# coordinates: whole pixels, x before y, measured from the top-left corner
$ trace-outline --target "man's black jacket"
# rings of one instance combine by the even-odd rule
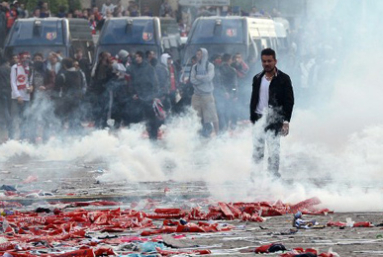
[[[269,89],[269,106],[273,109],[274,113],[277,113],[279,117],[274,122],[282,125],[283,121],[290,121],[292,114],[294,102],[294,97],[292,85],[290,77],[286,74],[279,70],[277,70],[275,75],[270,84]],[[262,78],[265,73],[264,71],[254,76],[253,80],[252,89],[252,93],[250,105],[250,119],[253,124],[258,118],[255,112],[257,106],[259,101],[259,95]]]

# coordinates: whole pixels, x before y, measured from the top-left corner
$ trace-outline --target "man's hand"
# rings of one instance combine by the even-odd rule
[[[289,124],[288,122],[284,122],[282,128],[281,132],[282,136],[287,136],[289,133]]]
[[[41,87],[40,85],[39,90],[44,91],[46,90],[46,87],[42,86]]]
[[[23,99],[20,97],[18,97],[17,100],[19,104],[23,104]]]

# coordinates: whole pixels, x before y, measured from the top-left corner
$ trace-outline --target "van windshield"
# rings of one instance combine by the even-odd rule
[[[174,34],[176,35],[179,34],[179,30],[178,25],[175,20],[169,19],[161,19],[161,30],[162,36],[166,36]]]
[[[193,44],[202,44],[206,43],[215,44],[225,44],[232,43],[236,44],[245,43],[244,36],[244,28],[243,21],[239,19],[238,20],[230,19],[209,19],[205,20],[200,20],[197,24],[195,30],[191,36],[190,43]]]
[[[110,20],[107,25],[103,30],[103,34],[100,38],[100,44],[104,45],[107,44],[155,44],[154,25],[153,20],[133,20],[132,24],[128,24],[128,20],[122,19],[117,20]]]
[[[51,21],[47,20],[42,21],[36,20],[30,20],[28,21],[20,21],[16,23],[11,35],[9,44],[13,46],[18,46],[25,45],[23,46],[36,45],[64,45],[63,34],[62,21],[58,20]]]

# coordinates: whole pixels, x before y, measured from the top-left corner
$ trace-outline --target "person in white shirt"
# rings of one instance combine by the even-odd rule
[[[115,5],[111,3],[111,0],[107,0],[106,3],[105,2],[102,6],[101,12],[103,16],[106,16],[107,12],[113,13],[116,6]]]
[[[29,61],[30,63],[30,56],[28,52],[24,52],[20,54],[19,62],[13,65],[11,69],[11,73],[10,77],[12,92],[11,96],[12,100],[12,105],[13,131],[13,136],[16,129],[15,121],[18,119],[19,121],[20,135],[20,139],[28,139],[28,133],[27,129],[28,127],[27,112],[31,97],[31,93],[33,92],[33,87],[30,83],[31,79]]]

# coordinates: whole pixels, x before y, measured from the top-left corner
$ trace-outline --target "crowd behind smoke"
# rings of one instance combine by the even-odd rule
[[[227,133],[208,142],[196,135],[202,127],[194,114],[187,114],[171,120],[166,125],[166,135],[163,141],[163,146],[154,145],[140,137],[144,128],[140,125],[134,125],[129,129],[119,131],[117,135],[108,134],[105,130],[96,131],[89,135],[70,141],[49,141],[45,144],[36,146],[11,140],[0,146],[1,157],[3,161],[21,152],[44,159],[61,159],[72,160],[81,156],[86,160],[104,158],[108,160],[111,172],[102,176],[100,181],[127,179],[131,181],[165,180],[169,179],[182,180],[202,180],[208,183],[215,198],[225,200],[282,199],[286,201],[300,200],[313,195],[320,197],[326,206],[338,210],[376,210],[376,206],[383,201],[376,181],[382,171],[383,164],[379,154],[382,150],[383,130],[383,121],[380,112],[382,106],[380,97],[383,93],[379,78],[379,68],[383,55],[379,48],[382,38],[376,31],[375,25],[383,6],[371,1],[354,1],[350,4],[342,1],[313,4],[298,28],[293,31],[294,59],[280,60],[286,72],[290,72],[297,95],[298,108],[293,116],[291,128],[291,137],[282,141],[281,173],[286,178],[294,180],[294,184],[289,186],[270,180],[261,165],[254,165],[251,161],[251,133],[260,133],[257,127],[240,129],[234,138]],[[110,56],[106,55],[104,60],[117,77],[121,70],[110,61]],[[366,190],[366,186],[376,186],[376,188]],[[102,124],[107,125],[107,114]],[[349,16],[350,10],[355,15]],[[169,170],[169,162],[173,168]],[[253,181],[249,179],[251,173]]]
[[[280,12],[275,8],[269,11],[263,10],[258,10],[255,6],[249,11],[243,10],[237,6],[233,7],[229,6],[202,6],[198,7],[192,6],[180,6],[174,11],[168,0],[164,0],[160,6],[159,10],[153,10],[152,6],[139,4],[135,1],[130,1],[126,7],[120,0],[115,4],[110,0],[106,0],[99,9],[98,5],[91,8],[76,8],[79,6],[59,6],[57,12],[53,13],[50,9],[47,1],[38,1],[36,6],[28,11],[24,1],[12,1],[2,0],[0,7],[0,14],[4,16],[4,21],[0,21],[0,27],[5,27],[5,31],[8,33],[17,18],[45,18],[49,17],[70,18],[79,18],[88,20],[94,34],[100,31],[106,19],[113,17],[133,17],[146,16],[153,17],[155,12],[160,17],[171,17],[176,19],[179,24],[182,36],[187,36],[193,22],[197,17],[206,16],[235,16],[266,17],[281,17]]]

